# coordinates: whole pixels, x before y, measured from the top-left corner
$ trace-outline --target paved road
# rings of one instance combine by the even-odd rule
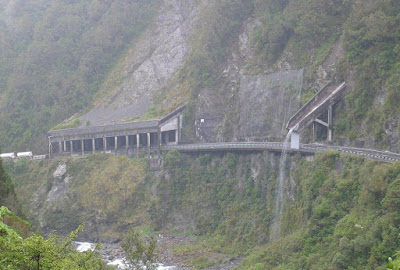
[[[161,150],[165,150],[176,149],[182,152],[220,151],[268,151],[281,152],[283,148],[283,143],[279,142],[222,142],[220,143],[212,143],[190,144],[185,144],[162,146]],[[336,146],[317,144],[301,144],[299,149],[292,149],[288,148],[286,152],[309,154],[313,154],[319,151],[334,150],[345,153],[350,154],[364,156],[368,159],[386,162],[400,161],[400,154],[384,151],[369,149]]]

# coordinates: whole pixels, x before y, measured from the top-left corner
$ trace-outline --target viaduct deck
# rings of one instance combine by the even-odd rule
[[[186,144],[161,146],[161,150],[163,151],[175,149],[181,152],[195,152],[226,151],[263,151],[282,152],[283,148],[283,143],[277,142],[223,142],[219,143]],[[301,144],[299,149],[291,149],[288,144],[286,147],[288,153],[297,153],[307,155],[312,155],[319,151],[334,150],[344,153],[363,156],[371,160],[386,162],[400,161],[400,154],[384,151],[380,151],[371,149],[367,149],[337,146],[314,144]]]

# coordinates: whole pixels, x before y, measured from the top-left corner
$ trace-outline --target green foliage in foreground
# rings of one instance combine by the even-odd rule
[[[389,257],[388,261],[389,261],[388,265],[386,267],[387,269],[400,270],[400,260],[398,259],[394,261],[393,260],[393,259]]]
[[[152,236],[149,237],[148,241],[142,238],[139,232],[131,228],[121,245],[124,250],[125,255],[126,259],[125,263],[128,265],[129,269],[142,269],[153,270],[157,269],[156,259],[157,261],[156,246],[157,240]]]
[[[78,233],[83,230],[83,226],[81,226],[62,241],[56,234],[51,234],[47,240],[40,235],[34,234],[27,238],[23,238],[13,229],[0,221],[0,268],[9,270],[30,269],[34,270],[45,269],[59,270],[76,269],[97,269],[106,269],[97,251],[100,248],[97,245],[95,251],[77,252],[71,244],[76,238]],[[0,207],[0,219],[5,215],[13,215],[6,207]]]
[[[386,266],[387,269],[400,270],[400,249],[394,256],[398,257],[396,258],[398,259],[394,260],[390,257],[388,259],[388,264]],[[399,238],[400,240],[400,236],[399,234]]]

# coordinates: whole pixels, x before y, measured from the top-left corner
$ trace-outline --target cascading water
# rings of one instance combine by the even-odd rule
[[[286,177],[285,176],[285,169],[287,153],[287,149],[290,147],[289,142],[293,129],[290,129],[286,136],[282,146],[282,152],[280,160],[279,169],[278,184],[275,190],[275,210],[273,219],[272,224],[271,234],[270,236],[271,240],[275,240],[280,237],[281,221],[281,217],[283,210],[283,205],[285,182]]]
[[[296,111],[300,105],[300,99],[303,83],[304,71],[302,70],[290,70],[282,71],[265,75],[257,75],[253,76],[241,75],[239,92],[240,102],[240,115],[238,136],[244,138],[264,138],[268,129],[268,137],[279,137],[286,132],[286,126],[289,119]],[[290,130],[284,142],[283,152],[281,157],[275,197],[275,211],[271,227],[270,238],[275,239],[279,237],[280,233],[280,216],[283,211],[283,202],[285,183],[285,174],[286,152],[289,146],[288,144],[291,134]]]

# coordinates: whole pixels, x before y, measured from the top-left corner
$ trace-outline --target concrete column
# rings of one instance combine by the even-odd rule
[[[59,153],[60,153],[64,152],[62,150],[62,143],[60,140],[59,145]]]
[[[51,158],[52,152],[51,141],[49,136],[49,158]]]
[[[82,138],[81,143],[81,152],[83,156],[84,153],[84,141]]]
[[[96,139],[92,138],[92,152],[94,153],[96,149],[95,148],[95,140]]]
[[[180,122],[180,115],[178,115],[178,128],[176,132],[176,144],[178,144],[180,140],[181,129]]]
[[[105,136],[103,139],[103,145],[104,151],[107,151],[107,141]]]
[[[137,132],[136,136],[137,150],[136,157],[139,157],[140,145],[140,134],[138,133]]]
[[[72,140],[69,141],[70,145],[70,153],[72,156],[73,149],[73,145]]]
[[[148,157],[150,157],[150,145],[151,147],[150,142],[150,133],[147,133],[147,143]]]
[[[158,139],[158,158],[160,158],[161,152],[161,131],[159,127],[158,129],[157,137]]]
[[[114,146],[115,150],[116,151],[118,147],[118,138],[119,137],[115,136],[115,148]]]
[[[166,131],[165,133],[165,137],[166,145],[170,144],[169,143],[169,131]]]
[[[67,150],[67,144],[65,140],[64,140],[63,144],[64,142],[64,152],[68,151]]]
[[[291,139],[290,148],[295,149],[299,149],[300,147],[300,135],[297,131],[293,131],[291,134]]]
[[[130,148],[129,147],[129,136],[127,135],[125,136],[126,140],[126,149]]]
[[[333,104],[329,105],[328,112],[328,141],[332,141],[333,129],[332,111],[332,105]]]
[[[315,143],[317,136],[317,124],[314,120],[313,123],[313,131],[312,129],[313,135],[313,140]]]

